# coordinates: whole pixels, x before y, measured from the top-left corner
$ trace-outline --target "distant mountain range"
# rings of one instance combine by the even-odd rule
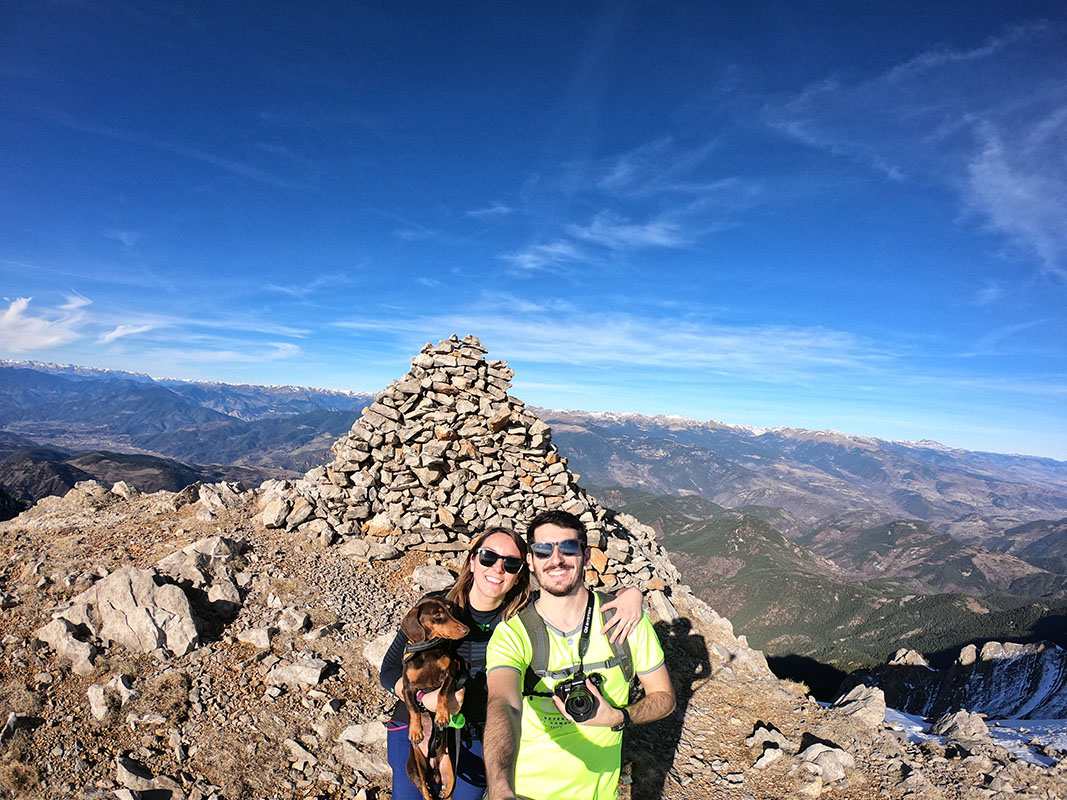
[[[141,454],[98,451],[75,453],[38,445],[31,440],[0,431],[0,520],[10,518],[42,497],[49,495],[63,495],[81,481],[96,480],[109,487],[121,480],[147,493],[162,490],[177,491],[195,482],[239,481],[252,487],[269,478],[284,475],[285,471],[271,468],[224,465],[210,466],[186,464],[175,460]]]
[[[90,449],[147,453],[197,463],[263,466],[303,471],[321,462],[330,445],[345,432],[371,399],[370,395],[294,387],[268,387],[197,382],[159,381],[137,374],[55,365],[33,365],[29,362],[0,362],[0,428],[46,446],[75,451]]]
[[[1047,619],[1062,618],[1067,600],[1067,463],[1049,459],[954,450],[931,442],[901,443],[839,433],[782,428],[769,430],[671,417],[533,409],[552,429],[552,437],[573,470],[606,504],[654,526],[692,588],[774,659],[793,658],[796,673],[830,693],[843,672],[880,663],[899,646],[932,653],[990,639],[1034,640],[1048,634]],[[297,474],[329,460],[329,447],[353,425],[372,395],[290,387],[262,387],[152,379],[148,376],[69,366],[0,361],[0,485],[11,501],[31,501],[91,476],[108,483],[121,478],[143,489],[178,488],[185,482]]]
[[[775,525],[791,539],[808,535],[837,516],[855,511],[878,512],[892,519],[919,519],[958,539],[985,544],[1017,526],[1038,520],[1057,520],[1067,516],[1067,463],[1044,458],[954,450],[932,443],[902,443],[837,433],[784,428],[768,430],[667,417],[535,410],[552,428],[554,441],[568,455],[571,466],[592,484],[629,486],[658,494],[695,494],[729,508],[760,506],[779,510]]]

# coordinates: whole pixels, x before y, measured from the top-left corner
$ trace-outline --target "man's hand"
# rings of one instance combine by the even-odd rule
[[[585,684],[587,688],[598,703],[595,715],[584,722],[577,722],[566,712],[564,702],[554,694],[552,699],[558,710],[562,715],[575,724],[599,727],[611,727],[622,722],[623,718],[621,712],[606,701],[594,683],[587,678]]]

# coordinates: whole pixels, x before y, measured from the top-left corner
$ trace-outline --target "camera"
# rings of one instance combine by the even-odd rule
[[[597,672],[587,676],[583,672],[579,672],[569,679],[561,682],[555,686],[553,693],[562,700],[567,714],[577,722],[585,722],[596,714],[599,704],[597,697],[592,694],[585,684],[587,677],[599,691],[603,683],[603,676]]]

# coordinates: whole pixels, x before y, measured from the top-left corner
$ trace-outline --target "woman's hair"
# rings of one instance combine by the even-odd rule
[[[528,548],[523,538],[513,531],[506,528],[496,527],[484,532],[472,542],[454,585],[448,592],[445,599],[449,602],[463,609],[468,603],[470,591],[473,581],[472,559],[477,551],[489,537],[495,534],[504,534],[514,542],[519,551],[524,566],[517,575],[515,583],[505,596],[503,602],[503,619],[508,619],[522,609],[530,599],[530,585],[529,570],[526,560]]]

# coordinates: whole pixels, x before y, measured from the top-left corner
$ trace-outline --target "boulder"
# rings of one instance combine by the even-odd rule
[[[172,583],[153,569],[144,569],[128,566],[115,571],[72,600],[72,608],[57,615],[73,625],[83,625],[106,642],[117,642],[136,652],[149,652],[161,648],[173,655],[185,655],[198,644],[198,630],[188,599],[180,587]]]
[[[252,645],[260,649],[270,649],[271,639],[278,629],[271,627],[259,627],[237,633],[237,638],[240,642]]]
[[[364,745],[385,744],[387,739],[387,733],[384,725],[376,721],[371,722],[351,724],[336,737],[338,742],[349,742],[356,745]]]
[[[797,753],[798,745],[789,740],[782,732],[773,727],[762,725],[758,725],[752,735],[745,740],[745,744],[750,747],[767,747],[768,744],[775,748],[790,753]]]
[[[302,658],[296,661],[275,666],[266,676],[266,682],[270,685],[284,685],[294,687],[319,685],[328,665],[325,660],[313,658]]]
[[[455,576],[444,567],[429,565],[416,567],[413,573],[413,581],[416,587],[424,591],[442,591],[451,587],[455,582]]]
[[[124,481],[116,482],[110,491],[115,495],[121,497],[127,500],[133,499],[141,494],[140,490],[130,486]]]
[[[385,655],[396,635],[396,630],[387,630],[368,643],[363,650],[363,656],[375,669],[380,672]]]
[[[933,734],[964,741],[971,740],[986,741],[990,739],[989,729],[984,720],[979,714],[967,712],[965,709],[943,715],[930,727],[929,732]]]
[[[879,728],[885,720],[886,705],[884,692],[879,688],[866,686],[861,684],[855,687],[832,704],[835,714],[854,720],[867,728]]]
[[[261,520],[265,528],[275,529],[283,527],[286,519],[291,510],[291,506],[288,500],[284,497],[280,496],[276,496],[268,502],[261,514]]]
[[[311,620],[309,615],[305,612],[292,607],[288,607],[283,610],[278,622],[278,627],[281,631],[292,632],[303,631],[307,629],[310,625]]]
[[[117,782],[126,788],[135,791],[147,791],[155,788],[153,774],[144,764],[126,755],[118,755],[115,761]]]
[[[347,741],[343,741],[338,744],[341,760],[351,768],[369,777],[386,778],[391,775],[391,769],[387,761],[374,753],[362,750]]]
[[[177,579],[188,581],[196,588],[205,589],[211,584],[213,576],[220,567],[228,566],[243,552],[246,546],[243,541],[236,541],[217,535],[201,539],[159,560],[155,565],[156,569],[166,573]]]
[[[846,776],[846,770],[855,767],[855,760],[850,754],[843,750],[823,743],[814,743],[799,753],[799,758],[809,770],[820,777],[824,783],[828,784],[843,780]]]
[[[98,651],[93,645],[82,638],[76,625],[63,618],[57,618],[36,631],[36,638],[50,646],[60,659],[71,662],[74,673],[80,675],[89,675],[95,667],[95,659]]]
[[[362,539],[355,538],[347,541],[340,548],[341,553],[361,561],[381,561],[394,559],[402,555],[395,546],[377,542],[372,542]]]

